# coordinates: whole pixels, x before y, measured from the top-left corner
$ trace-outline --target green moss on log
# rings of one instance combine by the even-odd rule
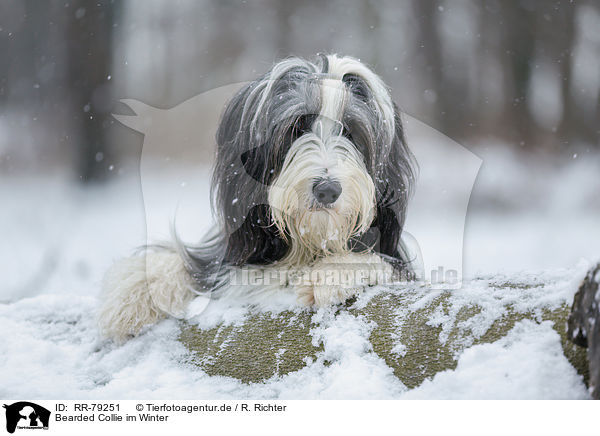
[[[456,367],[459,354],[468,346],[494,342],[503,337],[520,321],[528,319],[538,322],[549,320],[553,322],[553,327],[560,336],[565,356],[588,383],[588,370],[585,349],[572,344],[566,337],[566,324],[569,308],[566,304],[554,310],[544,310],[539,313],[519,313],[509,306],[482,335],[475,335],[466,325],[467,321],[481,312],[481,308],[475,305],[461,307],[454,319],[451,329],[442,335],[442,327],[428,322],[435,310],[442,311],[441,315],[448,315],[450,292],[443,292],[423,307],[412,305],[423,295],[412,292],[385,292],[373,296],[364,306],[354,307],[351,302],[339,309],[338,313],[344,311],[374,323],[369,339],[374,353],[384,360],[398,378],[409,388],[416,387],[439,372]],[[315,327],[312,311],[286,312],[277,314],[261,313],[251,314],[239,325],[220,326],[212,329],[204,330],[187,323],[182,323],[180,340],[191,352],[190,362],[200,367],[209,374],[233,377],[246,383],[261,382],[274,376],[282,376],[301,369],[311,362],[317,361],[323,350],[322,345],[314,343],[310,330]]]
[[[312,313],[305,311],[297,313],[285,312],[275,315],[267,313],[249,315],[243,324],[223,326],[206,330],[202,330],[195,326],[187,323],[182,323],[180,339],[192,352],[191,362],[199,366],[210,375],[218,375],[234,377],[246,383],[262,381],[276,375],[284,375],[299,370],[312,360],[316,360],[318,352],[322,350],[322,346],[313,346],[310,333]]]

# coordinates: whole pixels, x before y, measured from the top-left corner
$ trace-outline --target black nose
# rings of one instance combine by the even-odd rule
[[[323,179],[317,181],[313,186],[313,194],[316,199],[320,203],[324,205],[329,205],[335,202],[339,197],[342,191],[342,185],[336,181],[329,179]]]

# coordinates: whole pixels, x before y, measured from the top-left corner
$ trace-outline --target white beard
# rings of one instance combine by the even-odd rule
[[[365,167],[361,156],[350,141],[340,136],[331,136],[324,142],[315,134],[307,134],[295,141],[288,153],[281,173],[270,188],[268,199],[274,222],[282,236],[291,247],[282,262],[292,265],[305,265],[323,256],[348,253],[348,240],[363,233],[369,228],[375,214],[375,186]],[[334,178],[342,185],[342,193],[336,202],[329,207],[317,207],[312,192],[314,180],[326,176]]]

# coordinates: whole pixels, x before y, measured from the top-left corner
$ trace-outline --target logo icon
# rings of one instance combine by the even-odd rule
[[[48,429],[50,415],[50,411],[43,407],[31,402],[22,401],[7,405],[2,405],[6,410],[6,428],[9,433],[14,433],[17,428],[22,429]]]

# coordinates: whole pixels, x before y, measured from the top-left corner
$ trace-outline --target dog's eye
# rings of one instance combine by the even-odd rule
[[[370,91],[368,86],[362,78],[355,74],[351,73],[348,73],[343,76],[342,80],[350,89],[353,94],[361,100],[365,102],[369,101],[370,95]]]
[[[354,146],[361,154],[366,155],[368,151],[367,146],[362,138],[363,138],[362,133],[360,130],[355,131],[354,134],[351,128],[344,124],[342,132],[342,136],[352,143]]]
[[[312,125],[316,119],[316,115],[303,115],[298,118],[294,124],[292,128],[292,139],[295,140],[307,133],[311,131]]]
[[[353,142],[353,137],[351,132],[345,125],[343,126],[342,135],[350,141]]]

